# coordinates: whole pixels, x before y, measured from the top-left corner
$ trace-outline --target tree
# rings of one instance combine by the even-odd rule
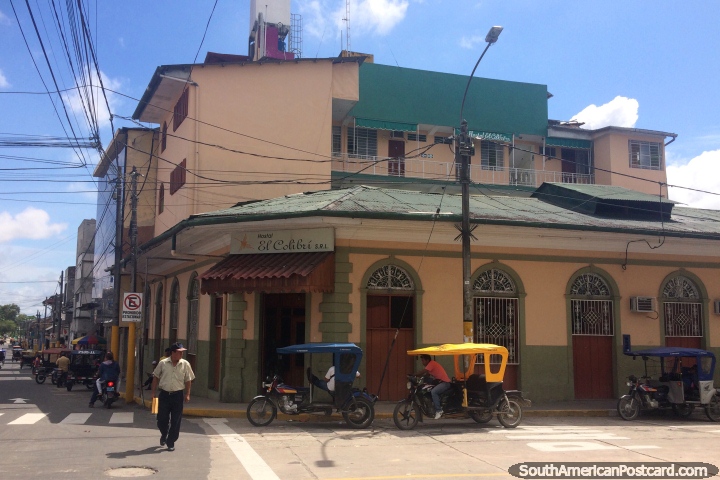
[[[10,320],[0,320],[0,335],[14,335],[17,329],[17,324]]]
[[[0,320],[9,320],[15,323],[17,318],[20,313],[20,307],[16,304],[12,304],[0,305]]]

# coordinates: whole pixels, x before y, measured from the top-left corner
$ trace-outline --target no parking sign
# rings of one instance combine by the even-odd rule
[[[122,321],[127,322],[141,322],[142,313],[143,295],[142,293],[126,293],[123,295],[122,314]]]

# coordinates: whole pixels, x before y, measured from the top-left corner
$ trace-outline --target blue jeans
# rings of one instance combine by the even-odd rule
[[[442,382],[434,387],[431,391],[432,400],[436,411],[441,410],[440,397],[441,393],[442,394],[451,388],[451,384],[447,382]]]

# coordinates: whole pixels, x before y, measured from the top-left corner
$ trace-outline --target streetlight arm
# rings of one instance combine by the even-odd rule
[[[462,124],[463,118],[464,106],[470,83],[473,77],[476,70],[485,54],[489,48],[493,43],[487,43],[487,44],[481,55],[478,60],[473,69],[468,80],[462,101],[460,113],[460,121]]]

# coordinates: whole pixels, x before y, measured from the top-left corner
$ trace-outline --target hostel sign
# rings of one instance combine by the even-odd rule
[[[234,235],[231,242],[231,254],[251,254],[315,252],[334,251],[334,230],[330,228],[320,228],[318,229],[284,230],[267,230],[243,233]]]
[[[122,316],[122,322],[141,322],[142,316],[143,293],[123,293]]]

